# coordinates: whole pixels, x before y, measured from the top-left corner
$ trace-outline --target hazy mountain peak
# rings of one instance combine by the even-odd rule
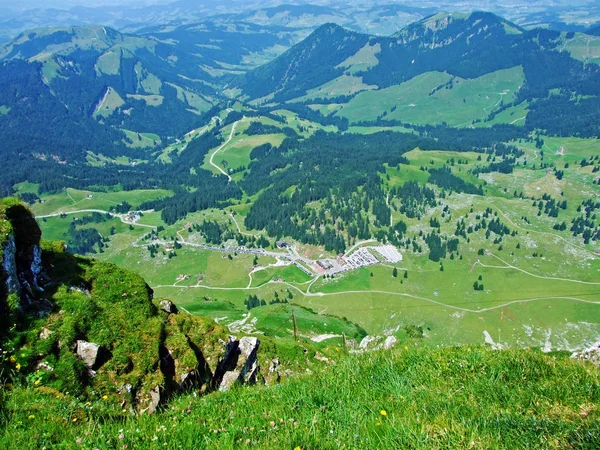
[[[112,28],[101,26],[74,26],[72,27],[50,27],[34,29],[20,34],[13,40],[6,43],[0,48],[0,59],[12,59],[16,58],[25,59],[33,58],[43,52],[56,53],[76,49],[92,49],[103,50],[123,41],[123,35]]]
[[[438,42],[442,39],[447,40],[452,40],[462,36],[472,37],[478,35],[497,35],[518,34],[522,33],[522,29],[516,25],[492,13],[480,11],[466,14],[460,13],[441,12],[423,19],[408,26],[400,31],[394,36],[402,39],[404,43],[418,40],[424,42]]]

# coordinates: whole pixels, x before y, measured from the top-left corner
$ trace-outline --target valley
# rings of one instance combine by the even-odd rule
[[[47,74],[39,88],[48,102],[61,102],[95,136],[85,155],[63,138],[51,153],[46,142],[32,136],[29,149],[13,151],[32,161],[30,171],[3,174],[2,184],[30,203],[46,239],[66,241],[69,249],[140,272],[159,296],[174,299],[178,306],[235,328],[242,321],[255,332],[291,336],[291,324],[272,323],[278,309],[302,308],[310,326],[320,322],[316,336],[332,336],[324,342],[340,345],[342,317],[376,339],[401,338],[414,328],[427,345],[488,344],[496,347],[531,346],[549,350],[578,349],[600,339],[600,322],[591,319],[599,312],[600,258],[598,251],[598,110],[595,106],[600,68],[593,61],[596,36],[537,29],[529,31],[490,13],[454,14],[439,13],[409,25],[388,37],[361,34],[332,24],[322,25],[309,35],[289,27],[274,35],[267,24],[189,24],[177,27],[152,26],[136,37],[101,27],[37,31],[4,45],[5,64]],[[1,118],[8,133],[26,110],[6,96]],[[64,88],[84,82],[89,70],[95,96],[75,98]],[[242,35],[248,46],[230,48]],[[75,45],[89,48],[85,59]],[[221,37],[216,47],[208,36]],[[70,64],[81,72],[66,72]],[[570,79],[558,67],[571,71]]]
[[[80,0],[28,1],[0,10],[0,123],[0,257],[0,447],[26,449],[231,449],[544,448],[596,448],[600,438],[600,30],[598,2],[434,2],[281,4],[240,1],[142,0],[112,6],[96,0],[71,8]],[[34,1],[38,9],[21,11]]]
[[[559,180],[544,168],[520,166],[511,175],[493,174],[469,175],[470,169],[478,166],[480,153],[412,150],[406,154],[407,163],[385,169],[387,190],[428,179],[421,166],[442,167],[452,160],[462,162],[451,167],[456,176],[485,186],[486,196],[450,192],[440,203],[426,208],[420,219],[411,218],[399,210],[400,202],[391,195],[391,223],[404,223],[416,242],[407,248],[401,243],[402,262],[383,262],[333,274],[316,265],[315,260],[336,261],[335,253],[288,238],[281,240],[293,247],[278,249],[275,240],[244,225],[252,201],[243,200],[224,209],[212,209],[190,214],[170,225],[162,220],[160,213],[148,210],[134,223],[118,225],[119,216],[102,225],[88,224],[110,239],[95,257],[135,269],[149,282],[158,296],[176,299],[178,305],[193,313],[210,316],[225,324],[234,324],[246,317],[254,332],[274,331],[269,314],[280,305],[267,303],[278,298],[319,313],[347,318],[375,336],[402,335],[411,324],[422,328],[426,344],[493,342],[494,346],[535,346],[550,349],[575,349],[599,338],[599,325],[581,318],[594,317],[599,307],[599,258],[595,247],[568,233],[552,230],[556,220],[538,212],[531,199],[544,195],[563,196],[572,204],[558,216],[567,221],[577,216],[578,204],[588,198],[588,169],[577,163],[597,153],[596,144],[586,139],[546,138],[544,158],[560,168],[568,161],[578,162]],[[159,198],[168,192],[110,193],[110,204],[103,193],[70,190],[41,198],[44,202],[31,205],[47,239],[70,239],[63,232],[74,217],[83,218],[94,205],[119,205],[119,198],[138,205],[150,197]],[[475,225],[486,212],[511,229],[499,242],[495,231],[489,238],[482,230],[461,239],[456,251],[436,263],[429,258],[421,235],[432,229],[431,220],[440,221],[439,229],[442,234],[455,235],[458,222]],[[221,130],[226,142],[207,155],[226,154],[232,142],[261,136],[246,136],[230,124]],[[223,239],[212,244],[196,224],[218,223]],[[318,335],[331,334],[330,344],[341,339],[335,324],[323,316]],[[267,237],[267,248],[240,247],[236,234],[249,238]],[[540,161],[540,149],[523,144],[519,161]],[[251,294],[267,301],[266,305],[247,311],[244,303]],[[380,245],[376,238],[366,242],[357,241],[350,251]],[[289,324],[276,332],[282,336],[291,336],[292,330]],[[46,217],[54,207],[54,214],[68,213],[67,217]],[[162,228],[154,237],[145,226]],[[515,191],[527,193],[528,199],[513,196]],[[368,135],[380,129],[365,127],[362,131]],[[118,229],[114,235],[109,235],[109,222]],[[481,292],[472,288],[475,281],[482,285]],[[246,119],[250,121],[272,122],[261,118]],[[371,250],[371,258],[382,257]],[[560,147],[570,150],[558,155]],[[226,176],[215,169],[215,176]]]

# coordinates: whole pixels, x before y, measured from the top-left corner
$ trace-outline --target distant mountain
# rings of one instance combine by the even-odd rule
[[[187,53],[171,42],[161,42],[153,38],[125,35],[106,27],[71,27],[58,29],[40,29],[25,33],[0,48],[0,78],[13,75],[17,71],[29,73],[28,82],[6,84],[3,93],[15,92],[18,96],[3,95],[0,103],[12,110],[3,120],[16,119],[20,110],[33,100],[27,92],[34,84],[39,86],[45,97],[52,98],[64,106],[70,115],[76,114],[84,121],[97,121],[141,132],[151,132],[166,136],[181,133],[196,114],[210,108],[214,91],[210,84],[214,77],[205,70],[207,61],[199,54]],[[48,111],[32,108],[35,115],[39,114],[39,122],[43,124]],[[165,110],[171,111],[170,120],[163,118]],[[30,121],[37,121],[29,112]]]
[[[251,99],[257,99],[263,97],[275,98],[277,100],[286,100],[303,95],[308,89],[321,85],[334,78],[344,70],[336,68],[368,43],[369,36],[348,31],[335,24],[325,24],[319,28],[306,39],[273,61],[252,71],[232,83],[233,87],[241,89],[242,93]]]
[[[197,22],[209,16],[221,13],[232,14],[250,9],[259,7],[260,3],[254,3],[250,1],[238,1],[232,0],[216,1],[212,0],[199,2],[191,0],[181,0],[168,4],[141,6],[110,6],[94,7],[78,6],[66,9],[52,8],[39,8],[18,12],[11,12],[10,16],[2,14],[0,22],[0,35],[8,39],[25,30],[42,27],[105,25],[121,30],[133,31],[143,26],[171,23],[186,23]]]
[[[216,25],[207,23],[175,27],[146,28],[140,35],[123,34],[109,27],[69,27],[31,30],[0,46],[0,139],[4,145],[3,157],[10,161],[27,160],[29,168],[57,163],[75,167],[93,158],[126,156],[146,160],[153,149],[166,144],[203,123],[202,115],[221,99],[220,87],[233,75],[241,74],[274,57],[292,45],[294,33],[247,24]],[[6,176],[10,179],[18,176],[17,171]]]
[[[419,100],[453,88],[457,85],[471,82],[486,85],[482,77],[497,73],[507,77],[507,70],[512,69],[509,85],[493,84],[483,91],[487,97],[500,90],[500,98],[467,119],[467,125],[479,120],[492,120],[497,113],[517,105],[525,112],[527,126],[561,134],[600,135],[600,129],[590,122],[590,117],[600,118],[596,104],[600,99],[600,59],[596,53],[600,41],[586,44],[580,35],[540,29],[528,31],[491,13],[477,12],[469,14],[439,13],[410,25],[390,37],[370,36],[353,32],[331,24],[323,25],[306,39],[273,61],[231,82],[230,88],[247,100],[260,104],[274,104],[293,101],[319,109],[324,104],[333,104],[333,116],[349,117],[356,122],[379,119],[412,121],[414,115],[395,112],[397,104],[382,94],[391,110],[371,104],[366,98],[350,105],[349,101],[367,90],[373,93],[397,86],[402,92],[407,91],[403,84],[430,73],[429,79],[438,80],[424,91]],[[358,112],[347,113],[348,109],[357,107],[360,102],[360,111],[371,110],[380,111],[377,117]],[[459,105],[454,105],[461,109],[471,93],[466,89]],[[440,117],[434,117],[426,123],[440,123]],[[425,86],[419,81],[413,81],[415,85]],[[370,94],[371,102],[375,101],[375,94]]]
[[[596,36],[600,36],[600,26],[593,26],[593,27],[587,30],[586,33],[587,34]]]
[[[366,83],[384,87],[398,83],[430,70],[450,71],[462,76],[475,75],[463,73],[470,70],[480,74],[501,68],[503,63],[494,63],[495,53],[500,46],[508,47],[515,38],[522,33],[521,29],[490,13],[475,13],[467,15],[456,15],[441,13],[408,26],[391,37],[370,36],[356,33],[333,24],[323,25],[304,41],[291,49],[279,58],[233,82],[233,86],[240,88],[251,100],[272,95],[277,100],[289,99],[303,95],[308,91],[349,72],[362,76]],[[472,61],[478,61],[479,69],[465,67]]]
[[[242,21],[261,25],[280,26],[300,28],[315,28],[323,24],[330,22],[334,22],[341,25],[350,25],[354,22],[353,19],[341,11],[333,8],[315,5],[304,4],[296,5],[283,4],[278,6],[258,9],[238,14],[224,14],[212,17],[211,20],[228,21]]]
[[[3,157],[17,169],[6,173],[0,187],[8,194],[17,180],[27,179],[22,162],[26,161],[28,170],[48,175],[60,165],[62,175],[92,180],[101,175],[84,172],[92,165],[123,156],[140,161],[154,161],[153,153],[208,122],[213,105],[232,98],[258,105],[292,108],[313,120],[341,126],[358,123],[472,126],[495,122],[521,125],[555,135],[600,136],[600,66],[600,39],[585,35],[544,30],[527,31],[491,13],[480,12],[468,14],[438,13],[412,24],[388,37],[366,35],[331,24],[323,25],[295,45],[308,30],[281,26],[265,26],[242,22],[217,24],[213,22],[142,27],[135,35],[102,26],[46,28],[27,31],[0,46],[0,138],[4,146]],[[273,17],[293,10],[296,17],[324,9],[282,7],[264,10]]]

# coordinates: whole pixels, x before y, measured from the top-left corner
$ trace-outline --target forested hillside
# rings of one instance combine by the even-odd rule
[[[70,27],[59,29],[40,29],[24,33],[0,48],[0,134],[5,150],[4,157],[16,170],[4,174],[1,181],[3,193],[11,193],[13,184],[26,179],[43,184],[49,182],[45,189],[64,187],[63,176],[69,176],[79,186],[77,179],[88,179],[87,184],[100,184],[93,178],[104,177],[111,179],[111,175],[98,175],[86,163],[92,158],[126,158],[144,163],[151,159],[150,153],[175,140],[194,128],[204,125],[207,120],[201,115],[222,100],[218,88],[227,78],[252,68],[261,60],[262,51],[270,55],[278,48],[289,46],[294,39],[292,33],[255,26],[200,24],[177,28],[168,32],[161,27],[146,30],[135,36],[120,33],[107,27]],[[126,185],[137,176],[126,169],[124,173],[108,183]],[[242,49],[238,44],[242,37],[246,43]],[[18,161],[27,161],[27,169]]]
[[[433,16],[411,25],[390,37],[380,37],[361,35],[330,24],[322,26],[301,44],[292,48],[278,59],[232,82],[232,86],[239,87],[246,98],[262,103],[286,102],[293,99],[318,111],[322,108],[335,117],[349,117],[356,123],[366,120],[353,110],[359,106],[352,99],[365,93],[374,99],[378,91],[383,92],[395,86],[402,86],[423,75],[438,72],[450,75],[449,80],[436,85],[423,95],[439,96],[446,90],[459,90],[458,86],[497,72],[518,67],[522,68],[524,79],[512,88],[500,93],[500,101],[492,107],[485,108],[486,114],[468,121],[466,125],[493,120],[497,114],[510,108],[524,107],[529,109],[524,125],[530,131],[538,129],[555,135],[593,137],[599,136],[597,110],[600,82],[600,67],[581,60],[569,50],[570,41],[576,38],[575,34],[537,29],[527,31],[491,13],[474,13],[465,15],[444,13]],[[387,102],[377,116],[378,123],[393,124],[401,121],[410,122],[411,113],[398,116],[397,106],[402,106],[404,91],[398,90],[400,105]],[[472,99],[462,98],[462,108],[467,108]]]

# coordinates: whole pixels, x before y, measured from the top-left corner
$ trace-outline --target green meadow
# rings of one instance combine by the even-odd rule
[[[293,265],[283,265],[272,257],[216,252],[185,245],[172,250],[174,239],[201,244],[205,239],[189,226],[209,219],[232,231],[258,236],[262,232],[245,228],[244,219],[257,196],[245,197],[226,208],[195,212],[172,225],[165,225],[158,212],[147,212],[138,224],[164,228],[158,238],[172,245],[161,245],[153,258],[149,252],[148,228],[126,224],[115,218],[101,224],[87,224],[109,238],[103,252],[93,256],[134,270],[143,276],[159,297],[168,297],[191,313],[210,316],[236,328],[242,320],[249,329],[272,333],[286,317],[282,312],[294,307],[307,316],[298,322],[300,333],[341,335],[342,326],[319,319],[328,315],[346,319],[369,335],[404,335],[406,327],[415,326],[423,330],[424,343],[435,346],[451,343],[508,346],[534,346],[549,349],[571,349],[593,342],[600,336],[600,325],[588,319],[600,313],[600,258],[593,244],[586,245],[571,233],[552,229],[557,220],[569,222],[577,216],[579,203],[598,194],[591,167],[580,167],[579,161],[599,153],[598,140],[542,136],[545,142],[541,150],[532,143],[514,142],[523,152],[512,175],[495,172],[475,175],[470,171],[488,163],[485,155],[470,152],[428,151],[416,149],[405,154],[409,163],[387,167],[381,175],[385,189],[397,188],[410,181],[426,184],[430,170],[448,165],[455,176],[484,189],[484,196],[448,192],[441,203],[426,210],[419,218],[410,218],[400,212],[401,200],[391,198],[392,222],[405,221],[408,235],[416,237],[421,249],[399,248],[404,258],[400,264],[382,264],[343,273],[332,278],[310,277]],[[38,216],[88,209],[106,210],[126,200],[133,205],[170,195],[168,191],[97,192],[68,189],[56,194],[42,196],[43,202],[31,205]],[[441,233],[452,236],[459,218],[472,226],[487,208],[511,231],[498,243],[486,238],[485,229],[469,234],[469,240],[461,239],[457,252],[439,262],[430,261],[420,233],[428,232],[431,219],[439,220]],[[249,165],[251,149],[266,142],[276,145],[283,140],[283,134],[249,136],[244,133],[252,120],[280,127],[280,123],[263,117],[239,121],[231,140],[212,158],[214,163],[229,170]],[[531,200],[514,195],[518,193],[538,198],[545,194],[569,202],[556,219],[540,213]],[[85,212],[39,221],[46,239],[64,240],[71,220]],[[307,135],[323,127],[299,118],[291,112],[279,111],[289,125]],[[496,88],[508,88],[513,79],[519,81],[519,69],[496,75]],[[296,243],[298,251],[312,258],[328,255],[322,248]],[[248,311],[244,302],[253,294],[268,304]],[[368,134],[389,129],[385,127],[351,127],[349,131]],[[564,171],[562,181],[540,164],[551,164]],[[38,186],[25,183],[17,187],[22,192],[35,192]],[[459,85],[432,95],[454,95],[460,91]],[[206,155],[204,166],[217,174],[217,170],[208,163],[214,149]],[[431,86],[448,79],[444,74],[436,74]],[[222,129],[223,139],[228,139],[232,125]],[[474,290],[474,282],[484,285],[483,290]],[[407,132],[404,127],[391,127],[394,131]],[[240,172],[234,174],[234,181],[245,176]],[[289,303],[269,304],[279,299]],[[391,275],[395,266],[399,276]]]

